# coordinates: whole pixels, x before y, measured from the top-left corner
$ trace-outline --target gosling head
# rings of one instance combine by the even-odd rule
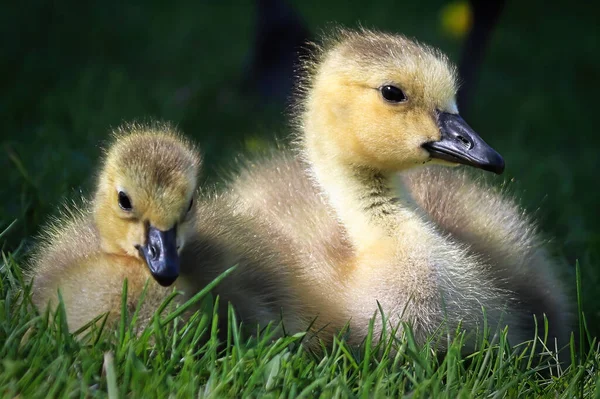
[[[315,156],[333,158],[348,164],[388,171],[398,171],[429,162],[452,164],[465,164],[500,174],[504,168],[504,159],[475,133],[459,115],[455,99],[457,87],[456,70],[440,52],[400,36],[362,30],[357,32],[340,32],[321,52],[319,59],[309,66],[309,79],[300,122],[304,128],[307,151],[315,151]]]
[[[170,286],[179,276],[179,254],[192,227],[194,198],[201,159],[195,147],[167,125],[140,126],[130,125],[119,128],[115,133],[114,143],[108,149],[100,175],[94,201],[94,217],[101,238],[103,250],[111,254],[134,257],[143,261],[156,281],[163,286]]]

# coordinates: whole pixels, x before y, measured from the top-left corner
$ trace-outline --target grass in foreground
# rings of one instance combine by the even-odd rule
[[[186,304],[165,315],[159,316],[139,334],[135,334],[135,315],[122,318],[117,329],[108,330],[102,323],[74,334],[68,332],[62,306],[52,314],[37,314],[31,305],[29,287],[23,282],[16,259],[10,254],[4,254],[0,269],[0,395],[4,397],[166,397],[170,395],[181,397],[448,397],[598,397],[597,383],[600,379],[597,372],[600,355],[595,340],[588,343],[592,350],[586,353],[572,342],[570,355],[573,366],[566,368],[546,366],[532,356],[532,342],[513,349],[507,344],[504,331],[481,343],[477,352],[467,358],[460,355],[461,340],[456,338],[444,359],[437,357],[430,345],[416,346],[409,329],[397,342],[384,337],[382,345],[351,348],[345,343],[341,334],[323,356],[310,353],[301,346],[305,333],[276,339],[271,328],[258,332],[255,338],[245,339],[231,309],[225,343],[218,339],[217,297],[213,302],[208,287],[191,300],[202,304],[201,309],[186,322],[178,317]]]

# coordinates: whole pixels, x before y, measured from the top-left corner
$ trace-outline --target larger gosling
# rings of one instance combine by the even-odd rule
[[[151,126],[129,125],[117,129],[114,141],[107,152],[99,175],[93,200],[84,207],[72,209],[58,218],[56,222],[45,227],[42,238],[32,258],[33,302],[42,311],[47,305],[56,306],[59,289],[65,305],[69,329],[74,332],[101,314],[108,313],[109,324],[120,316],[123,281],[128,280],[128,311],[135,310],[147,280],[147,292],[139,315],[140,325],[148,323],[158,306],[172,290],[172,285],[180,274],[180,254],[190,234],[195,232],[194,221],[194,199],[201,159],[195,147],[167,125],[155,124]]]
[[[349,343],[358,345],[367,335],[369,323],[381,304],[389,326],[383,326],[380,317],[375,323],[375,338],[384,328],[408,321],[418,342],[423,343],[445,323],[452,333],[458,322],[471,333],[484,330],[484,316],[493,328],[507,325],[510,342],[517,343],[534,338],[535,314],[541,329],[543,314],[549,317],[550,338],[566,343],[570,325],[563,288],[552,273],[553,265],[533,231],[532,225],[509,200],[481,185],[468,183],[455,169],[425,167],[427,171],[397,180],[394,175],[423,169],[425,164],[464,164],[501,174],[505,166],[502,157],[479,137],[458,114],[455,97],[456,85],[455,70],[442,53],[401,36],[363,30],[339,32],[320,50],[316,62],[308,64],[308,78],[299,84],[305,93],[299,103],[297,156],[281,152],[270,159],[250,163],[231,184],[232,192],[238,195],[240,211],[261,216],[264,231],[277,232],[280,238],[262,244],[265,249],[280,245],[284,263],[263,261],[274,276],[283,269],[289,278],[281,283],[288,295],[277,304],[294,320],[314,320],[312,327],[326,343],[349,321]]]

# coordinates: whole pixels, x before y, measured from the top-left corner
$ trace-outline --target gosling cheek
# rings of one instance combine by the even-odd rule
[[[176,241],[176,245],[177,251],[179,254],[183,248],[185,244],[185,240],[183,236],[179,236]]]
[[[129,255],[139,258],[140,256],[138,249],[141,246],[145,244],[145,239],[144,228],[141,226],[136,226],[128,231],[126,243],[124,241],[123,245]]]
[[[182,250],[187,242],[187,238],[193,233],[193,228],[194,224],[189,220],[179,225],[177,237],[176,242],[178,252]]]

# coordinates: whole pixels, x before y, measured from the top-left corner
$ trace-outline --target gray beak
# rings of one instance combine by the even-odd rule
[[[162,231],[150,225],[148,229],[146,244],[137,248],[142,256],[145,260],[150,271],[155,280],[161,285],[166,287],[172,285],[179,276],[180,262],[179,255],[177,251],[176,234],[176,226],[166,231]]]
[[[491,147],[457,114],[452,114],[444,112],[438,112],[438,124],[442,138],[438,141],[424,143],[422,147],[428,151],[431,157],[445,160],[451,162],[468,165],[498,174],[502,174],[504,170],[505,164],[501,155]]]

